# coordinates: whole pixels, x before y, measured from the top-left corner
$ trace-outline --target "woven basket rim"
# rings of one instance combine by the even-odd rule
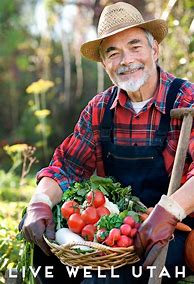
[[[112,267],[116,268],[139,261],[139,257],[137,255],[135,251],[134,246],[126,247],[111,247],[103,245],[98,243],[85,241],[81,242],[72,242],[67,244],[59,245],[53,241],[44,236],[44,239],[51,249],[52,253],[53,253],[58,257],[62,264],[75,267],[75,266],[79,266],[79,268],[83,268],[87,266],[92,266],[91,270],[98,270],[99,266],[103,270],[108,270],[112,268]],[[73,248],[78,245],[85,246],[93,249],[91,250],[85,251],[82,253]]]
[[[87,241],[81,241],[77,242],[73,241],[66,244],[64,244],[60,245],[56,243],[56,242],[49,239],[44,235],[43,236],[45,241],[46,241],[48,245],[52,246],[57,249],[72,248],[75,246],[79,245],[80,246],[86,246],[99,250],[99,249],[103,251],[121,251],[126,252],[124,251],[129,251],[133,252],[134,250],[134,246],[124,247],[112,247],[95,242]]]

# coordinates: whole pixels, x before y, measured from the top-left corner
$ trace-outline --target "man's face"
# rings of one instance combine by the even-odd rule
[[[102,41],[100,48],[100,50],[104,67],[110,78],[113,82],[115,84],[128,92],[134,92],[138,91],[141,87],[151,80],[151,75],[156,73],[156,62],[158,58],[158,45],[156,41],[154,41],[152,48],[149,43],[145,32],[140,28],[132,28],[112,36]]]

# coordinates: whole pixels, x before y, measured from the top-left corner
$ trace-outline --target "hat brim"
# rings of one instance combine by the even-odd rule
[[[82,55],[88,59],[92,60],[93,61],[101,62],[102,61],[99,53],[99,46],[102,40],[118,33],[131,28],[136,27],[142,28],[149,31],[153,36],[155,40],[159,43],[162,41],[168,32],[168,26],[166,21],[161,19],[155,19],[153,20],[147,21],[143,23],[123,27],[107,34],[104,36],[100,37],[96,40],[88,41],[82,44],[80,50]]]

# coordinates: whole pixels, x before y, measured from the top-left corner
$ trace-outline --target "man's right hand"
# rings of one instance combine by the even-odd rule
[[[23,234],[26,240],[30,242],[33,242],[41,248],[46,255],[50,255],[51,254],[49,246],[46,243],[43,238],[43,234],[44,234],[50,239],[54,239],[55,237],[55,226],[54,222],[51,208],[45,203],[41,202],[37,202],[29,205],[27,209],[27,212],[22,229]]]

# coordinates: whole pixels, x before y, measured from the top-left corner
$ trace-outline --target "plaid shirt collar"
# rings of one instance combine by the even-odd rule
[[[168,77],[168,73],[164,72],[160,67],[158,67],[159,75],[159,87],[155,95],[149,102],[142,110],[141,112],[143,112],[147,110],[154,104],[157,109],[162,113],[164,114],[165,112],[165,104],[167,92],[169,86],[173,79],[173,77],[170,73]],[[123,107],[130,109],[132,111],[134,111],[132,107],[132,105],[129,99],[127,93],[123,90],[121,88],[119,92],[118,92],[116,97],[110,109],[114,109],[119,104]]]

